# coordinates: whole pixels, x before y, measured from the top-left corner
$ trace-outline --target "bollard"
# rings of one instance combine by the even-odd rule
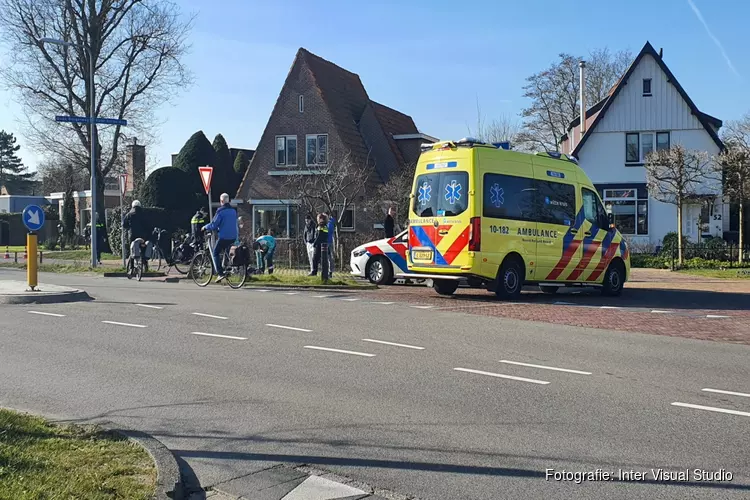
[[[27,236],[27,248],[34,258],[27,260],[27,279],[29,287],[33,292],[36,288],[38,283],[37,261],[36,257],[37,253],[37,235],[33,233],[29,233]]]
[[[28,260],[28,243],[27,241],[27,245],[24,249],[24,254],[23,258],[24,260]]]
[[[328,248],[328,243],[321,243],[321,267],[322,277],[324,282],[328,281],[329,271]]]
[[[42,264],[43,262],[43,253],[41,250],[39,253],[39,263]]]

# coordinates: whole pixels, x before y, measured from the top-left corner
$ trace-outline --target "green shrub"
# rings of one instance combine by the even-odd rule
[[[194,212],[193,210],[167,210],[155,207],[143,207],[142,211],[146,220],[147,227],[153,228],[158,227],[167,231],[169,235],[183,234],[189,230],[190,226],[190,220]],[[111,249],[113,254],[120,256],[120,240],[122,232],[121,226],[120,211],[119,207],[109,210],[109,217],[107,222],[107,226],[109,231],[109,241],[112,242]]]
[[[643,254],[631,254],[631,267],[636,268],[646,268],[663,269],[671,267],[671,257],[659,255]]]
[[[197,200],[196,195],[188,175],[183,170],[173,167],[163,167],[152,172],[143,184],[140,193],[140,200],[144,207],[157,207],[170,210],[193,210],[197,208],[196,204]]]
[[[216,153],[213,146],[202,131],[198,131],[191,136],[181,149],[174,161],[173,166],[183,171],[187,174],[189,185],[193,193],[204,192],[201,179],[198,168],[201,166],[216,166]],[[212,190],[212,196],[218,199],[221,193],[217,190]]]
[[[55,251],[57,247],[58,243],[56,239],[52,238],[50,238],[43,244],[43,248],[48,251]]]

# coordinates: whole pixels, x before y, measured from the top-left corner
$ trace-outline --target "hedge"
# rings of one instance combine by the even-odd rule
[[[194,214],[194,210],[169,210],[153,207],[143,207],[142,210],[146,218],[147,226],[153,228],[157,227],[166,231],[173,237],[190,232],[190,220]],[[107,226],[113,254],[120,256],[120,253],[121,229],[120,209],[117,207],[108,212]]]

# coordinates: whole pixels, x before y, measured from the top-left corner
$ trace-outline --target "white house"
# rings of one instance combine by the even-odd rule
[[[661,51],[657,52],[648,41],[628,69],[606,98],[587,109],[584,127],[580,127],[580,116],[570,123],[567,134],[561,140],[562,151],[576,157],[599,191],[607,208],[614,214],[618,229],[633,242],[660,244],[665,234],[677,230],[676,206],[660,202],[650,197],[646,188],[645,156],[648,152],[679,144],[688,149],[704,151],[717,156],[724,147],[717,133],[722,124],[721,120],[700,112],[664,62]],[[700,191],[709,198],[707,203],[683,206],[683,234],[695,242],[701,236],[722,237],[724,232],[729,230],[729,205],[722,202],[721,182],[706,182]],[[699,227],[700,220],[709,222]]]

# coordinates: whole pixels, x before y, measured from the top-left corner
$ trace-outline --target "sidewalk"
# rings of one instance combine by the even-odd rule
[[[23,281],[0,280],[0,304],[19,304],[42,303],[57,303],[81,301],[90,299],[89,295],[83,290],[68,287],[49,284],[41,283],[36,287],[36,291],[31,291],[28,286],[27,282]]]
[[[736,293],[750,293],[750,280],[744,279],[733,279],[717,278],[694,275],[658,269],[634,268],[631,272],[631,276],[627,284],[627,288],[660,289],[683,290]]]

